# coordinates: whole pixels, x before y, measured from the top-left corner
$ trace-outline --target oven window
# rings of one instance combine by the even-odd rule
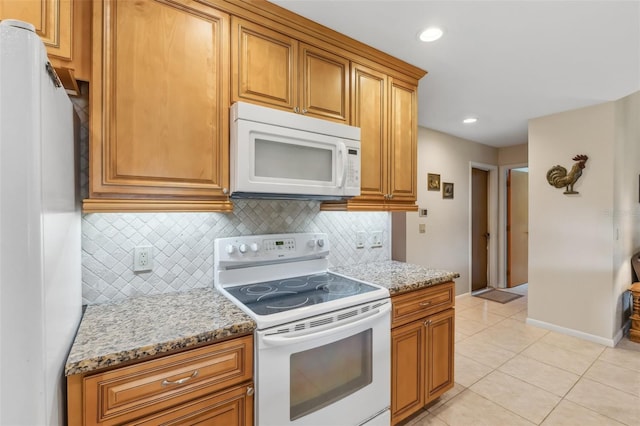
[[[318,410],[351,394],[366,386],[372,382],[372,330],[369,329],[356,335],[319,347],[291,355],[290,362],[290,421],[294,420]]]
[[[296,180],[304,180],[332,182],[333,163],[332,150],[302,145],[298,145],[255,138],[255,177],[282,178]]]

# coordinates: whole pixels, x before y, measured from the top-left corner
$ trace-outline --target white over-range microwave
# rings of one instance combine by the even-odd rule
[[[361,163],[360,128],[242,102],[237,102],[231,108],[230,119],[231,137],[230,152],[231,198],[296,199],[337,200],[360,195],[360,169]]]

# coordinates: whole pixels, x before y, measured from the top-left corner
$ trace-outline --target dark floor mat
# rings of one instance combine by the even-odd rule
[[[493,301],[504,304],[511,301],[516,299],[522,297],[522,295],[505,291],[496,290],[492,289],[478,294],[473,294],[473,297],[477,297]]]

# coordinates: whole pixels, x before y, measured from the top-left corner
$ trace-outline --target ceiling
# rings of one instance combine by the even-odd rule
[[[419,86],[419,125],[495,147],[526,143],[528,119],[618,99],[640,90],[640,0],[564,1],[524,0],[497,1],[357,0],[271,0],[278,5],[428,71]],[[433,24],[442,27],[445,35],[434,43],[423,43],[418,40],[418,32]],[[461,122],[466,116],[477,116],[478,122],[467,126]]]

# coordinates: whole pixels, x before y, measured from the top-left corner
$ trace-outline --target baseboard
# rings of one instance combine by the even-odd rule
[[[616,346],[624,336],[627,335],[631,326],[631,320],[627,319],[620,330],[618,331],[614,337],[614,342]]]
[[[456,300],[468,298],[472,296],[473,295],[469,292],[468,292],[466,293],[465,293],[458,295],[455,296]]]
[[[611,347],[614,347],[624,335],[624,329],[619,330],[619,331],[613,339],[609,339],[599,336],[586,333],[576,330],[537,320],[531,318],[527,318],[526,323],[537,327],[557,332],[563,334],[579,338],[587,341]]]

